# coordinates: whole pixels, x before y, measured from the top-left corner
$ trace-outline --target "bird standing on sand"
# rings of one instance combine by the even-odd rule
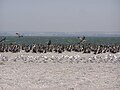
[[[51,40],[49,40],[48,43],[48,45],[51,45]]]

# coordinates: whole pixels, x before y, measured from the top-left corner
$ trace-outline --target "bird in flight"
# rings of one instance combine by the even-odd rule
[[[82,43],[86,41],[85,38],[85,36],[81,37],[83,38],[77,37],[80,39],[80,43]]]
[[[6,40],[6,37],[4,37],[4,38],[0,40],[0,42],[2,42]]]
[[[18,33],[15,34],[19,37],[17,38],[20,38],[24,36],[22,35],[21,35]]]

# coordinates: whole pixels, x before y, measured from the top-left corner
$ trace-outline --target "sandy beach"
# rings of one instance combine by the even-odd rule
[[[6,53],[0,53],[0,90],[120,90],[120,53],[112,54],[111,53],[99,54],[95,55],[91,53],[89,54],[85,54],[74,52],[65,52],[61,54],[55,53],[27,53],[23,52],[15,53],[7,52],[9,53],[4,52]]]
[[[120,90],[120,0],[0,0],[0,90]]]

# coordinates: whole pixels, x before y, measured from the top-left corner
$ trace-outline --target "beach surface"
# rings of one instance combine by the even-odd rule
[[[23,52],[15,53],[7,52],[9,53],[4,52],[6,53],[0,53],[0,90],[120,90],[120,53],[112,54],[108,53],[95,55],[91,53],[89,54],[85,54],[74,52],[65,52],[61,54],[55,53],[27,53]]]

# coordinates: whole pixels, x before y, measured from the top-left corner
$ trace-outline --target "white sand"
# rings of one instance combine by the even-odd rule
[[[120,90],[120,53],[114,54],[108,54],[110,53],[96,55],[92,54],[84,54],[72,52],[72,53],[65,52],[61,54],[53,53],[40,54],[40,53],[35,54],[31,53],[26,53],[22,52],[20,53],[0,53],[0,90]]]

